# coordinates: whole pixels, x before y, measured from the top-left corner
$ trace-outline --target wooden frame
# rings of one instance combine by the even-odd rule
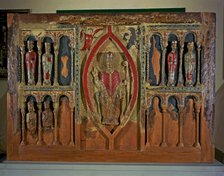
[[[10,13],[28,13],[31,11],[27,9],[8,9],[6,10],[0,9],[0,79],[6,79],[7,77],[7,29],[8,31],[7,24],[7,14]]]

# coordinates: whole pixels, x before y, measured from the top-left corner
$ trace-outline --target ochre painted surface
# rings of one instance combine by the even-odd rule
[[[9,88],[7,100],[8,121],[7,130],[8,139],[7,150],[7,160],[47,161],[108,162],[212,162],[214,158],[214,152],[212,139],[214,110],[214,86],[214,75],[215,15],[210,13],[121,13],[117,14],[37,15],[9,15],[9,75],[8,80]],[[30,51],[35,55],[34,71],[27,66],[26,60],[33,61]],[[52,57],[48,65],[43,63],[45,52]],[[44,80],[46,73],[49,77],[47,84]]]

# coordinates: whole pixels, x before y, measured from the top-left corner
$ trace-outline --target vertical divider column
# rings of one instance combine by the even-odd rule
[[[24,61],[25,57],[24,59],[25,51],[25,46],[23,43],[21,47],[20,46],[21,60],[21,70],[22,68],[21,77],[21,85],[25,85],[25,74],[24,65]]]
[[[37,105],[38,107],[38,138],[37,145],[44,145],[45,144],[43,140],[42,124],[41,115],[42,113],[41,102],[40,100]]]
[[[166,58],[167,46],[168,45],[167,42],[167,35],[165,32],[162,37],[162,41],[163,39],[162,44],[163,42],[162,47],[163,45],[162,50],[162,72],[160,86],[165,86],[165,62]]]
[[[70,104],[70,112],[71,110],[70,119],[70,124],[71,122],[70,127],[70,140],[69,144],[70,146],[74,146],[75,145],[74,142],[74,116],[73,118],[74,112],[74,104],[72,101]]]
[[[199,86],[201,85],[200,75],[201,71],[201,45],[199,41],[197,44],[197,81],[196,85]]]
[[[162,105],[161,109],[162,107],[162,140],[161,147],[166,147],[167,146],[166,139],[166,120],[165,115],[167,111],[167,105],[163,104]]]
[[[180,55],[179,56],[180,60],[179,58],[180,62],[179,67],[178,80],[178,84],[176,85],[180,86],[183,86],[183,81],[184,83],[183,78],[183,69],[182,71],[183,63],[183,59],[184,45],[184,41],[181,41],[184,39],[181,39],[180,44],[181,48],[180,49]]]
[[[21,107],[22,121],[22,129],[21,127],[22,133],[22,139],[20,144],[22,145],[26,145],[27,144],[26,133],[26,126],[25,128],[26,124],[25,126],[26,120],[26,111],[25,113],[26,102],[23,102]]]
[[[57,103],[55,99],[54,105],[53,103],[54,109],[53,114],[54,112],[54,139],[53,144],[55,145],[59,145],[60,143],[58,140],[58,106],[59,108],[58,101]]]
[[[41,40],[39,37],[37,42],[38,54],[38,77],[37,86],[41,86],[41,55],[42,53],[41,48],[42,50],[41,44]]]
[[[200,131],[200,127],[199,123],[200,121],[199,116],[201,109],[201,104],[198,102],[196,102],[195,105],[195,111],[196,115],[195,122],[196,126],[195,124],[196,128],[195,126],[195,140],[194,147],[196,147],[200,148],[199,136],[200,134],[199,135]]]
[[[179,131],[178,138],[179,138],[178,141],[179,139],[177,146],[180,147],[184,147],[183,138],[183,115],[184,107],[185,106],[181,105],[178,107],[179,111]]]
[[[55,73],[54,74],[54,84],[52,85],[56,86],[60,85],[58,83],[58,53],[59,55],[58,48],[59,50],[58,46],[58,42],[56,38],[55,40],[54,53],[55,57],[54,68]]]

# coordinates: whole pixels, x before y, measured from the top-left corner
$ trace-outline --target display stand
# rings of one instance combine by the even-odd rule
[[[199,163],[195,163],[181,164],[183,163],[175,164],[159,164],[149,163],[151,164],[143,163],[135,163],[131,164],[123,163],[107,163],[109,164],[101,163],[59,163],[49,162],[51,163],[46,162],[42,163],[38,162],[10,162],[6,161],[0,164],[0,175],[3,176],[66,176],[84,176],[88,175],[95,176],[108,176],[112,175],[133,176],[141,175],[142,176],[203,176],[224,176],[224,165],[218,162],[211,164]]]

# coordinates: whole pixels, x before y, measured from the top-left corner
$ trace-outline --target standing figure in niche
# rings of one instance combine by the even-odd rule
[[[45,101],[44,102],[44,110],[42,114],[42,123],[44,131],[48,132],[52,131],[54,122],[53,113],[50,107],[50,102],[51,101],[47,100]]]
[[[194,100],[191,98],[190,97],[187,101],[186,106],[184,110],[183,123],[183,141],[185,146],[189,146],[192,147],[195,141],[195,125],[196,127],[195,121],[194,104]],[[190,129],[192,130],[189,130]]]
[[[69,85],[71,82],[71,67],[72,59],[71,52],[71,48],[70,44],[71,42],[68,36],[64,36],[60,38],[59,52],[58,57],[58,81],[60,85]]]
[[[53,62],[53,56],[50,52],[51,47],[51,43],[45,42],[45,52],[42,57],[43,73],[43,84],[46,85],[50,85],[51,83],[51,77]]]
[[[168,84],[166,85],[171,86],[175,86],[176,83],[175,76],[177,72],[178,58],[177,45],[177,41],[172,41],[171,43],[171,47],[172,49],[170,53],[169,53],[167,57],[168,71]]]
[[[121,114],[122,94],[122,87],[120,75],[118,71],[113,68],[113,60],[114,54],[111,52],[107,52],[105,60],[104,71],[100,72],[99,74],[99,81],[97,77],[98,75],[96,74],[92,74],[96,76],[94,76],[94,80],[99,82],[100,81],[101,82],[99,87],[99,102],[96,103],[99,104],[101,112],[102,120],[102,124],[109,125],[118,125],[119,123],[119,119]]]
[[[25,56],[26,69],[27,71],[28,85],[34,85],[35,83],[35,78],[36,68],[37,56],[36,52],[33,51],[34,43],[33,41],[29,41],[28,39],[27,43],[28,51]]]
[[[167,114],[168,116],[166,122],[167,144],[169,146],[176,146],[178,142],[178,120],[179,116],[178,114],[176,105],[170,102],[169,102],[167,110]]]
[[[155,37],[157,36],[153,36],[153,40],[152,44],[153,42],[153,46],[152,61],[152,65],[154,74],[156,78],[156,85],[160,84],[159,83],[160,75],[160,62],[161,54],[159,50],[158,50],[156,46],[157,42]]]
[[[31,100],[27,103],[28,107],[28,113],[26,115],[26,123],[27,129],[30,133],[32,137],[35,137],[37,134],[37,115],[35,111],[34,104],[33,100]]]
[[[162,140],[162,113],[160,112],[159,103],[159,98],[157,97],[156,96],[153,100],[153,106],[151,111],[147,112],[147,140],[151,141],[150,142],[150,145],[155,146],[159,146],[161,144]]]
[[[69,106],[69,99],[67,97],[63,97],[60,99],[59,116],[59,122],[58,120],[59,126],[59,133],[60,141],[63,145],[67,145],[69,143],[70,139],[70,134],[71,126],[70,128],[71,121],[70,123],[71,119],[70,121],[71,114],[71,110]]]
[[[193,76],[195,72],[196,64],[196,56],[194,52],[194,42],[188,42],[187,46],[188,50],[188,51],[184,56],[184,64],[185,68],[186,86],[193,86]]]

